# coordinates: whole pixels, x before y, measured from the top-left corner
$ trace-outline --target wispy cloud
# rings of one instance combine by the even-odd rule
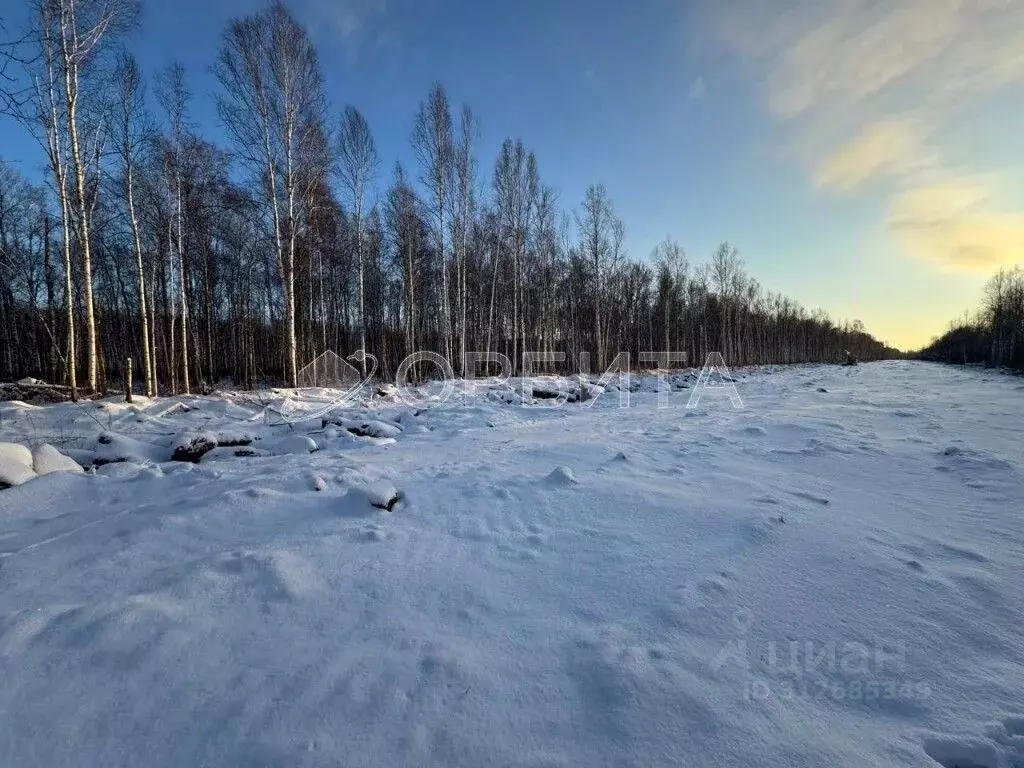
[[[707,87],[704,79],[702,76],[698,76],[691,84],[688,97],[690,101],[701,101],[707,94]]]
[[[966,206],[947,205],[927,226],[906,216],[908,203],[918,206],[923,199],[939,200],[942,188],[949,204],[953,190],[971,187],[970,175],[953,169],[943,125],[1001,87],[1024,81],[1024,3],[1019,0],[791,0],[787,4],[767,3],[734,5],[722,16],[725,41],[763,74],[762,94],[770,114],[788,127],[815,184],[821,189],[849,195],[875,182],[890,185],[890,226],[915,256],[932,259],[946,267],[979,270],[1019,259],[1020,214],[999,209],[999,199],[992,188]],[[937,187],[934,179],[943,177],[954,179]]]
[[[748,3],[734,4],[724,24],[726,38],[741,54],[768,62],[767,93],[769,105],[779,116],[792,117],[830,107],[851,109],[869,102],[891,105],[910,95],[920,104],[940,105],[1004,85],[1024,77],[1024,5],[1017,0],[791,0],[787,3],[764,3],[752,11]]]
[[[819,160],[814,171],[814,180],[818,187],[844,193],[853,192],[875,177],[898,176],[933,167],[939,160],[928,151],[925,144],[929,130],[915,118],[880,120],[869,124],[855,137]]]
[[[890,229],[899,236],[913,255],[932,261],[944,268],[990,271],[999,266],[1024,261],[1024,213],[999,210],[997,188],[989,179],[965,177],[929,185],[921,184],[896,193],[891,199],[887,222]]]
[[[344,39],[349,40],[361,34],[369,23],[384,15],[386,8],[386,0],[333,0],[329,5],[334,26]]]
[[[387,0],[301,0],[300,7],[305,8],[316,31],[327,39],[343,48],[346,57],[351,59],[357,56],[364,45],[376,37],[377,28],[386,16],[387,8]]]

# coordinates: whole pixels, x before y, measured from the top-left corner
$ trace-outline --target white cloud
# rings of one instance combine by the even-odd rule
[[[889,226],[917,257],[930,258],[943,265],[973,269],[1019,259],[1023,215],[1006,208],[991,188],[962,207],[953,203],[969,194],[973,181],[950,167],[949,137],[942,132],[955,116],[977,107],[982,98],[1009,84],[1024,82],[1024,0],[790,0],[786,3],[731,4],[721,20],[725,41],[756,71],[761,72],[762,95],[770,114],[790,129],[792,143],[818,188],[849,194],[874,183],[891,185]],[[924,200],[933,208],[922,218]],[[954,181],[936,183],[945,175]]]

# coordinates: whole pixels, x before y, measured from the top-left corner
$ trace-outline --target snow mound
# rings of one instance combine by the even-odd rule
[[[185,433],[177,437],[172,446],[172,460],[177,461],[196,463],[207,453],[218,446],[216,435],[205,432],[203,433]]]
[[[59,452],[56,448],[48,444],[43,444],[32,450],[33,470],[40,476],[56,472],[84,473],[83,468],[76,460]]]
[[[32,454],[26,447],[16,443],[0,443],[0,489],[20,485],[36,477],[36,473],[32,470]]]
[[[230,460],[234,461],[240,458],[244,458],[265,457],[271,455],[268,450],[254,448],[250,446],[220,446],[204,454],[200,460],[200,463],[205,464],[211,462]]]
[[[563,466],[557,466],[546,478],[550,484],[558,486],[571,486],[579,483],[570,468]]]
[[[397,438],[403,430],[399,426],[378,420],[362,419],[353,419],[336,417],[325,421],[325,426],[330,423],[343,428],[352,434],[361,437],[384,438]]]
[[[5,443],[0,443],[0,458],[5,457],[11,460],[27,466],[31,467],[32,463],[32,453],[30,449],[23,445],[16,443],[7,442]]]
[[[250,431],[227,428],[214,431],[209,433],[216,442],[218,447],[225,447],[248,446],[260,439],[258,435]]]
[[[536,399],[549,400],[571,400],[578,399],[579,393],[579,385],[558,377],[544,377],[532,379],[524,390],[532,392],[532,397]]]
[[[0,401],[9,401],[22,407],[26,407],[30,404],[47,404],[65,402],[70,398],[70,390],[64,387],[50,385],[35,379],[23,379],[15,383],[0,383]]]
[[[267,445],[267,450],[274,455],[298,455],[316,453],[319,449],[318,444],[310,437],[303,435],[290,435],[275,442]]]
[[[489,399],[509,405],[521,405],[525,402],[533,402],[525,400],[520,392],[504,389],[496,389],[494,390],[489,390],[487,395]]]
[[[95,458],[95,451],[87,449],[63,448],[62,453],[76,461],[82,468],[88,468],[93,466]]]
[[[367,506],[386,511],[392,512],[403,496],[392,484],[386,481],[376,481],[355,486],[348,491],[345,498],[355,504],[357,508]]]
[[[168,449],[144,442],[113,432],[104,432],[98,437],[94,457],[94,464],[99,467],[108,464],[127,462],[141,464],[150,462],[157,463],[168,460],[170,456]]]

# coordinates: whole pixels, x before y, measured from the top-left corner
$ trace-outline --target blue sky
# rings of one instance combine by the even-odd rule
[[[435,79],[443,83],[454,103],[468,102],[481,120],[480,169],[488,175],[501,139],[519,137],[537,154],[543,178],[559,190],[562,207],[575,207],[590,182],[606,184],[626,225],[629,253],[643,259],[666,234],[682,241],[692,262],[704,260],[720,240],[731,240],[761,283],[839,318],[860,318],[874,334],[904,348],[918,347],[979,301],[984,280],[1000,266],[1024,261],[1020,141],[1024,124],[1024,3],[990,0],[789,0],[716,3],[595,0],[294,0],[289,4],[318,45],[334,111],[351,102],[365,113],[376,135],[385,179],[395,159],[412,164],[408,140],[417,104]],[[142,24],[129,43],[148,75],[174,58],[184,62],[193,94],[192,120],[209,139],[220,140],[210,70],[227,19],[262,8],[259,0],[144,0]],[[0,121],[0,156],[31,172],[42,156],[18,125]],[[12,21],[24,12],[22,0],[0,0],[0,15]]]

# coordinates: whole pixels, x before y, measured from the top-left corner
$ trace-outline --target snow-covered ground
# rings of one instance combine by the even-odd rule
[[[1024,380],[982,371],[894,361],[851,368],[802,367],[747,373],[738,385],[745,409],[709,390],[693,410],[680,378],[660,406],[654,378],[642,381],[629,409],[609,390],[589,406],[523,407],[492,388],[456,401],[412,407],[387,399],[331,420],[267,427],[259,417],[263,404],[243,394],[37,407],[0,403],[0,441],[53,445],[82,462],[111,461],[89,473],[50,472],[0,492],[0,766],[681,766],[884,766],[1021,768],[1024,756]],[[168,461],[173,451],[220,444],[195,463]],[[28,456],[8,446],[5,466],[35,473]],[[61,462],[51,451],[37,451],[44,469]],[[324,392],[295,403],[314,412]]]

